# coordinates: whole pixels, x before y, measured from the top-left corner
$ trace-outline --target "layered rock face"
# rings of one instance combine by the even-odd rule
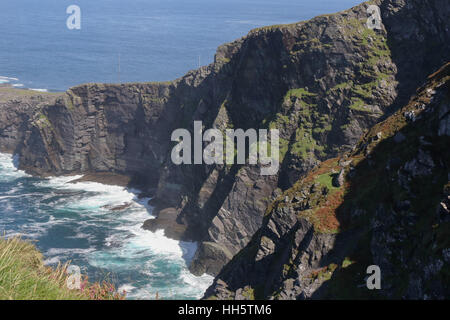
[[[44,95],[31,91],[19,91],[11,88],[5,87],[0,89],[0,138],[0,152],[16,153],[20,150],[30,127],[30,124],[39,112],[40,109],[46,105],[53,104],[59,95],[57,94],[48,94]]]
[[[218,48],[214,63],[171,82],[114,85],[88,84],[73,88],[53,102],[47,101],[20,112],[12,103],[0,103],[2,114],[18,114],[15,129],[8,128],[8,118],[0,117],[0,145],[19,155],[21,168],[38,175],[104,172],[113,172],[130,176],[135,183],[153,193],[152,203],[159,218],[145,223],[145,228],[152,230],[164,228],[169,236],[202,242],[190,269],[197,274],[217,274],[225,263],[245,247],[262,225],[265,211],[274,199],[321,162],[352,149],[365,131],[404,104],[425,77],[447,61],[450,44],[449,20],[450,6],[447,0],[382,0],[365,3],[343,12],[318,17],[306,22],[255,29],[243,38]],[[279,129],[281,166],[277,176],[260,176],[260,167],[247,165],[173,165],[170,155],[174,143],[170,141],[171,133],[178,128],[193,130],[194,120],[202,121],[205,128]],[[380,5],[382,21],[381,29],[369,29],[367,7],[371,4]]]
[[[372,128],[360,141],[354,151],[326,161],[276,199],[268,211],[263,224],[250,243],[222,270],[206,293],[205,298],[224,299],[322,299],[326,298],[343,299],[374,298],[405,299],[445,299],[450,297],[450,151],[448,147],[450,143],[450,62],[432,76],[405,107]],[[366,285],[367,267],[377,265],[381,271],[381,290],[369,290]]]

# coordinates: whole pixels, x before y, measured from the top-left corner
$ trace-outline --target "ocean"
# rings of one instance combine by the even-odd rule
[[[81,268],[82,273],[88,275],[91,280],[108,280],[113,282],[120,291],[126,290],[128,299],[154,299],[157,293],[160,299],[198,299],[212,282],[212,277],[207,275],[197,277],[190,274],[187,267],[194,254],[197,247],[195,243],[174,241],[165,237],[163,231],[149,232],[141,228],[143,221],[152,218],[151,208],[147,205],[149,198],[137,199],[138,191],[115,186],[107,186],[97,183],[85,182],[73,184],[69,182],[82,176],[41,179],[32,177],[16,169],[13,156],[0,153],[0,230],[8,236],[18,235],[34,241],[45,257],[45,264],[52,265],[68,262]],[[114,211],[110,209],[124,204],[132,204],[122,211]]]
[[[1,0],[0,5],[0,83],[9,82],[17,86],[54,91],[64,91],[73,86],[89,82],[101,82],[110,83],[172,80],[201,65],[212,63],[217,46],[232,41],[245,35],[253,28],[274,24],[289,23],[305,20],[324,13],[330,13],[352,7],[362,1],[356,0],[165,0],[39,0]],[[65,11],[72,4],[81,8],[81,30],[69,30],[65,24],[69,16]]]
[[[245,35],[250,29],[267,25],[294,22],[345,9],[361,2],[354,0],[291,0],[131,0],[127,1],[117,0],[1,0],[0,5],[0,83],[43,91],[62,91],[79,84],[89,82],[117,83],[122,82],[161,81],[174,79],[199,66],[211,63],[217,46]],[[0,153],[0,231],[8,236],[19,235],[35,241],[49,265],[70,261],[95,280],[111,279],[120,290],[126,290],[128,299],[152,299],[158,296],[164,299],[199,299],[214,278],[207,275],[197,277],[190,274],[187,267],[196,250],[196,243],[180,242],[166,238],[161,230],[155,233],[141,230],[142,222],[152,217],[152,208],[147,205],[148,199],[137,199],[138,191],[92,183],[68,183],[78,177],[58,177],[43,179],[32,177],[16,169],[16,157]],[[69,30],[66,26],[68,5],[78,5],[81,10],[81,30]],[[123,210],[113,211],[109,209],[126,203],[132,204]]]

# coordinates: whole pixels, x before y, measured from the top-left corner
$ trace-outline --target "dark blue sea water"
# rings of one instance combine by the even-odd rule
[[[120,55],[120,82],[171,80],[190,70],[211,63],[217,46],[245,35],[250,29],[266,25],[294,22],[307,19],[317,15],[346,9],[361,2],[357,0],[178,0],[0,0],[0,82],[28,88],[57,91],[85,82],[119,82],[118,68]],[[49,265],[70,261],[98,281],[110,273],[119,288],[127,290],[129,299],[155,298],[156,291],[163,299],[198,299],[213,279],[209,276],[195,277],[186,268],[196,249],[196,244],[179,242],[165,238],[163,232],[152,233],[141,229],[142,222],[151,217],[151,208],[146,205],[148,199],[137,200],[136,191],[93,183],[69,184],[75,177],[40,179],[31,177],[15,169],[12,156],[0,154],[0,230],[8,236],[20,234],[35,241]],[[66,26],[66,8],[73,3],[81,7],[81,30],[68,30]],[[107,209],[130,202],[131,206],[121,212]]]
[[[15,84],[22,84],[27,87],[54,90],[65,90],[72,86],[88,82],[119,82],[119,54],[120,58],[120,82],[172,80],[197,67],[203,65],[211,64],[217,46],[243,36],[252,28],[273,24],[288,23],[308,19],[317,15],[343,10],[363,1],[356,0],[160,0],[0,0],[0,76],[19,79]],[[74,4],[81,8],[81,30],[69,30],[66,26],[66,7]]]

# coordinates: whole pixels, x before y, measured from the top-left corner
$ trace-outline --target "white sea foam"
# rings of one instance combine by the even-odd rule
[[[162,230],[154,232],[147,231],[141,228],[144,221],[152,218],[152,207],[148,205],[149,198],[138,199],[136,195],[138,191],[116,186],[111,186],[93,182],[69,183],[83,176],[52,177],[42,180],[31,180],[24,185],[33,185],[37,190],[44,188],[42,192],[21,194],[23,187],[18,184],[9,192],[1,194],[0,201],[5,205],[6,200],[18,201],[12,197],[22,196],[31,199],[35,198],[38,220],[31,219],[25,224],[20,226],[20,232],[28,238],[39,239],[46,236],[50,230],[63,230],[69,228],[70,232],[61,241],[69,241],[60,247],[58,243],[44,251],[45,263],[51,265],[76,259],[80,263],[116,274],[132,274],[139,279],[136,283],[126,277],[120,280],[120,290],[126,290],[128,298],[137,299],[153,299],[158,291],[161,298],[200,298],[205,290],[211,283],[213,278],[209,276],[196,277],[190,273],[187,267],[197,248],[197,243],[177,241],[167,238]],[[13,179],[27,175],[15,168],[13,164],[13,156],[0,154],[0,171]],[[83,247],[65,248],[66,244],[76,244],[77,239],[83,242]],[[114,211],[110,209],[127,203],[127,207],[122,210]],[[52,207],[50,215],[47,207]]]
[[[4,193],[7,194],[14,194],[20,190],[21,184],[17,184],[17,187],[13,187],[13,188],[6,192]]]
[[[91,239],[92,237],[92,235],[87,233],[79,232],[78,232],[73,236],[69,236],[66,238],[73,239]]]
[[[130,292],[137,288],[130,284],[125,284],[123,285],[118,288],[118,292],[122,293],[123,291],[128,292]]]
[[[96,250],[94,249],[96,248],[88,248],[84,249],[78,248],[52,248],[43,253],[47,258],[48,259],[44,260],[44,264],[49,265],[57,264],[61,262],[62,263],[64,263],[71,260],[71,258],[75,255],[79,255],[83,256],[88,255]]]
[[[202,297],[204,293],[213,282],[214,278],[212,276],[205,274],[199,277],[192,274],[188,270],[183,270],[181,277],[186,285],[184,291],[185,289],[185,294],[188,293],[195,296],[198,300]]]
[[[68,220],[62,219],[58,219],[51,215],[47,221],[37,222],[29,222],[21,227],[21,232],[16,234],[24,238],[37,239],[42,236],[47,234],[48,230],[53,227],[58,225],[62,225]],[[21,214],[23,213],[15,211],[15,214]]]
[[[158,254],[164,255],[172,257],[176,259],[182,257],[183,252],[180,246],[180,242],[169,238],[165,237],[163,230],[158,230],[155,232],[150,232],[145,230],[141,228],[142,224],[140,223],[133,226],[123,227],[119,227],[118,230],[125,230],[130,231],[136,236],[130,239],[129,244],[131,247],[140,248],[146,248],[150,249],[153,253]]]
[[[126,264],[138,259],[143,264],[139,266],[139,272],[152,278],[168,276],[162,272],[156,272],[154,263],[162,260],[182,267],[180,278],[176,287],[168,288],[154,288],[151,283],[143,287],[137,288],[131,284],[125,284],[119,289],[127,291],[130,298],[154,298],[157,290],[161,291],[160,295],[169,298],[173,296],[190,296],[200,298],[205,290],[213,282],[213,277],[206,275],[199,277],[192,275],[187,268],[197,249],[197,244],[192,242],[182,242],[167,238],[162,230],[152,232],[142,229],[142,223],[147,219],[155,218],[151,215],[152,207],[148,205],[148,198],[137,199],[137,190],[130,190],[122,187],[105,185],[93,182],[67,183],[81,177],[64,177],[50,178],[46,183],[54,188],[68,190],[80,190],[90,192],[91,194],[73,203],[63,204],[65,208],[90,210],[90,217],[101,216],[106,219],[119,219],[122,223],[115,227],[113,233],[104,239],[105,250],[89,252],[88,258],[89,264],[95,267],[102,268],[116,272],[126,271],[130,267]],[[104,207],[113,207],[126,203],[131,205],[122,212],[112,212]]]
[[[41,186],[50,187],[62,190],[71,191],[82,191],[92,193],[77,201],[70,203],[65,203],[63,207],[70,209],[92,210],[96,214],[102,215],[106,212],[111,213],[108,209],[102,207],[109,206],[113,206],[111,207],[122,205],[127,203],[132,206],[141,205],[132,201],[137,197],[135,195],[125,188],[117,186],[112,186],[94,182],[86,182],[68,183],[82,177],[78,175],[79,176],[63,177],[52,177],[36,184],[36,185]]]
[[[56,256],[56,257],[49,258],[44,260],[44,264],[48,266],[49,265],[56,265],[60,263],[61,263],[61,257]]]
[[[2,76],[0,76],[0,84],[8,84],[12,83],[20,81],[19,80],[18,78]],[[19,87],[24,85],[18,84],[12,84],[13,87]]]
[[[0,76],[0,80],[16,81],[20,81],[18,80],[20,79],[12,77]]]
[[[38,232],[34,233],[30,231],[26,230],[24,231],[26,232],[5,232],[6,236],[6,237],[10,238],[11,237],[19,237],[23,239],[35,239],[42,235],[42,234]]]
[[[25,177],[28,176],[25,172],[17,169],[18,162],[17,157],[10,154],[2,153],[0,153],[0,170],[1,172],[0,181],[6,182],[7,181],[13,181],[19,178]]]
[[[135,236],[123,239],[122,233],[109,236],[106,240],[110,244],[116,243],[121,241],[122,245],[118,247],[114,247],[108,252],[108,256],[95,254],[91,255],[90,264],[95,266],[114,270],[117,272],[123,271],[124,266],[121,261],[132,259],[137,259],[145,261],[139,268],[137,272],[149,277],[149,279],[156,279],[159,277],[168,277],[158,264],[164,261],[168,264],[177,265],[181,267],[181,273],[173,286],[165,287],[160,287],[151,281],[147,284],[138,288],[133,287],[125,289],[129,298],[136,299],[155,299],[157,291],[161,298],[167,299],[188,296],[190,297],[201,298],[204,292],[212,283],[213,277],[208,275],[204,275],[200,277],[195,276],[190,273],[187,267],[197,248],[197,244],[192,242],[182,242],[170,239],[164,236],[164,231],[160,230],[153,232],[142,230],[141,223],[130,226],[121,226],[116,229],[125,232],[131,232]]]
[[[50,187],[58,189],[59,188],[67,188],[71,186],[68,182],[78,179],[83,177],[83,175],[76,175],[74,176],[70,176],[50,177],[35,184],[38,186],[49,187]]]
[[[34,88],[30,88],[30,90],[38,92],[48,92],[48,89],[44,89]]]
[[[49,256],[66,256],[70,254],[81,254],[86,255],[96,250],[93,248],[82,249],[80,248],[51,248],[44,253]]]

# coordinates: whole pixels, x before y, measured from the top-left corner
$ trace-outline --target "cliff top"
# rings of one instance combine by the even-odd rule
[[[20,89],[8,87],[0,87],[0,102],[5,102],[15,100],[42,100],[52,98],[56,98],[65,94],[60,92],[53,93],[55,92],[40,92],[32,90],[24,89]]]

